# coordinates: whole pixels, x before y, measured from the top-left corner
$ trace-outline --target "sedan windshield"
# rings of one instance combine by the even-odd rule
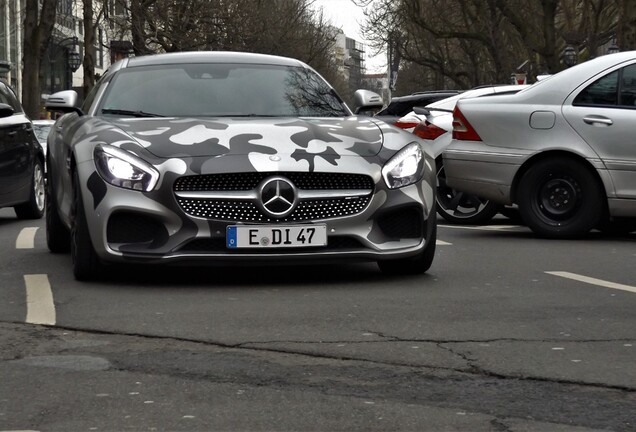
[[[121,116],[147,116],[186,117],[258,117],[262,116],[273,117],[340,117],[348,114],[342,101],[320,76],[305,68],[269,65],[241,64],[181,64],[127,68],[119,71],[109,84],[98,110],[98,114]]]

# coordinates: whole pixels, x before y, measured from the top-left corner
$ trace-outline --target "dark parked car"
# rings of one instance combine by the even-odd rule
[[[461,91],[449,90],[444,90],[440,91],[434,91],[420,92],[405,96],[393,97],[388,105],[373,116],[388,123],[393,124],[402,117],[413,111],[413,107],[424,107],[434,102],[459,94]]]
[[[68,90],[50,96],[46,108],[69,112],[58,119],[48,139],[49,199],[47,203],[47,242],[51,252],[71,251],[76,279],[94,278],[103,263],[133,263],[166,264],[184,262],[219,264],[317,262],[376,261],[382,271],[393,273],[422,273],[431,266],[435,249],[435,162],[418,137],[374,118],[354,116],[330,85],[305,63],[287,58],[246,53],[202,52],[165,54],[125,59],[111,66],[85,100],[82,110],[76,107],[77,93]],[[357,105],[363,108],[382,106],[378,95],[361,89],[356,94]]]
[[[15,94],[8,84],[0,81],[0,207],[14,207],[17,216],[21,219],[30,219],[41,218],[44,212],[45,206],[44,155],[43,150],[36,137],[30,119],[25,115],[22,107]]]

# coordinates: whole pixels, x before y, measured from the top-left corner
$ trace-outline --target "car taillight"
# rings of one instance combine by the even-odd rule
[[[394,126],[396,126],[402,129],[407,129],[414,128],[419,124],[418,122],[406,121],[397,120],[394,124]]]
[[[447,131],[427,121],[423,121],[417,125],[413,131],[414,134],[419,137],[424,139],[433,140],[446,133]]]
[[[453,131],[452,135],[453,139],[462,140],[477,141],[481,141],[480,137],[476,131],[463,115],[458,106],[456,106],[453,112]]]

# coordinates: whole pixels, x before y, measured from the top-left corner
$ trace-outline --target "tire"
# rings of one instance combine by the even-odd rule
[[[380,261],[377,262],[378,266],[383,273],[391,275],[412,275],[425,273],[431,267],[435,254],[437,229],[436,216],[435,212],[431,212],[428,223],[433,223],[431,233],[423,251],[416,256],[404,259]]]
[[[70,232],[60,219],[56,203],[51,192],[51,184],[50,181],[47,185],[46,210],[46,238],[48,249],[53,253],[66,253],[70,251],[71,245],[71,239]]]
[[[75,172],[73,186],[73,195],[74,199],[72,212],[71,235],[71,253],[73,264],[73,273],[77,281],[86,281],[98,278],[101,274],[102,266],[98,258],[91,241],[82,198],[80,188],[79,177]]]
[[[19,219],[39,219],[44,215],[46,198],[45,197],[45,177],[42,162],[38,159],[35,160],[33,171],[29,199],[27,202],[16,206],[14,208],[16,214]]]
[[[588,232],[599,223],[603,214],[605,196],[600,183],[590,169],[574,159],[563,157],[540,160],[526,172],[521,179],[517,193],[519,210],[524,221],[537,235],[548,238],[570,238],[582,236]]]
[[[474,195],[463,193],[451,188],[447,185],[444,167],[442,161],[438,161],[437,166],[437,191],[436,195],[437,207],[437,212],[447,221],[456,224],[478,225],[487,223],[500,211],[500,206],[488,200],[480,198]]]

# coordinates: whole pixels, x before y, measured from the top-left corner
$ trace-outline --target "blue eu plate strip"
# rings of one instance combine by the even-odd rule
[[[228,248],[236,248],[237,246],[237,231],[235,226],[228,226],[226,230],[226,244]]]

